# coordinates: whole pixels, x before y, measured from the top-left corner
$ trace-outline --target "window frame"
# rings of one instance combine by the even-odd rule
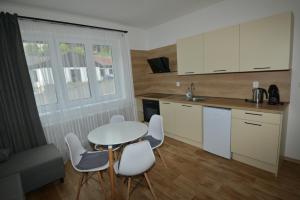
[[[65,36],[58,34],[41,33],[29,32],[22,32],[22,38],[23,42],[36,42],[40,41],[49,44],[49,56],[51,60],[51,67],[53,76],[57,102],[53,104],[41,105],[37,105],[40,115],[45,115],[57,112],[61,110],[72,110],[84,107],[88,107],[103,103],[114,102],[125,98],[121,83],[123,79],[121,75],[122,69],[121,65],[122,63],[122,54],[120,48],[120,41],[112,39],[108,40],[101,39],[101,37],[93,37],[88,39],[78,36]],[[71,100],[68,97],[68,92],[64,73],[64,69],[61,58],[59,47],[60,42],[68,43],[83,44],[85,49],[85,56],[90,93],[90,97],[86,98]],[[93,49],[94,45],[106,46],[110,46],[112,50],[112,68],[114,76],[115,94],[105,95],[102,94],[101,89],[98,85],[96,74],[96,67],[93,55]]]

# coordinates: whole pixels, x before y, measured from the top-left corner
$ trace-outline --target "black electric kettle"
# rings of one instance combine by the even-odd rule
[[[253,94],[252,101],[255,103],[263,103],[264,99],[264,94],[266,95],[266,99],[268,99],[268,94],[266,90],[262,88],[253,88],[252,90]]]

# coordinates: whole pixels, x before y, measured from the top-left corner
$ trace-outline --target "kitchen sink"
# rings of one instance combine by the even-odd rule
[[[197,102],[202,101],[203,101],[207,98],[203,96],[195,96],[191,98],[186,99],[189,101]]]

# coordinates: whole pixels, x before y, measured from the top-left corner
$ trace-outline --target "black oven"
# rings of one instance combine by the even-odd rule
[[[155,100],[143,99],[143,106],[144,120],[145,122],[149,122],[152,115],[157,114],[159,115],[160,113],[159,105],[159,101]]]

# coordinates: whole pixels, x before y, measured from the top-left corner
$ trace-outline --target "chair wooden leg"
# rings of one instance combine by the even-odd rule
[[[89,177],[88,176],[88,172],[84,173],[85,175],[85,180],[82,181],[88,185],[88,181]]]
[[[116,149],[113,153],[114,153],[114,160],[118,160],[118,153]]]
[[[131,177],[129,177],[128,180],[127,193],[127,198],[125,199],[129,200],[130,193],[131,181]]]
[[[158,199],[157,198],[152,187],[150,180],[146,172],[145,171],[144,175],[148,185],[152,194],[154,198],[154,199]]]
[[[80,193],[82,185],[82,183],[84,179],[85,174],[83,172],[82,175],[81,175],[78,187],[76,198],[76,200],[79,200]]]
[[[104,191],[104,185],[102,177],[102,173],[100,170],[98,173],[98,176],[100,188],[101,191]]]
[[[162,160],[163,164],[165,167],[166,169],[167,167],[164,157],[163,158],[162,154],[158,148],[156,149],[158,153],[161,160]]]
[[[99,171],[101,176],[102,180],[104,180],[103,171]]]
[[[122,153],[124,148],[124,145],[122,145],[119,150],[117,161],[118,160],[122,159],[121,158]]]
[[[122,176],[121,179],[121,183],[125,184],[126,182],[126,177]]]

